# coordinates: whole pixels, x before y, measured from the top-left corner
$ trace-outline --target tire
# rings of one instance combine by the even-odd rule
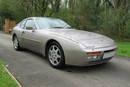
[[[57,68],[59,69],[64,67],[65,65],[65,60],[64,53],[62,48],[58,43],[54,41],[55,42],[53,42],[48,45],[47,52],[47,58],[49,62],[52,67]]]
[[[14,49],[18,51],[22,49],[21,48],[19,44],[19,42],[17,36],[14,36],[13,39],[13,45]]]

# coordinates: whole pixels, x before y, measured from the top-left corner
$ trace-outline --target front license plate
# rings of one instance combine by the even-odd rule
[[[110,52],[104,53],[103,59],[109,58],[114,56],[116,52],[117,51],[112,51]]]

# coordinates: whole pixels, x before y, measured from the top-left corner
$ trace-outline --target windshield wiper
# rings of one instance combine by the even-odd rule
[[[59,28],[68,29],[66,28],[71,29],[73,28],[71,27],[50,27],[53,28]]]
[[[66,28],[71,29],[73,27],[66,25],[63,27]]]
[[[65,28],[63,27],[51,27],[54,28]]]
[[[72,29],[72,27],[71,27],[67,27],[65,28]]]

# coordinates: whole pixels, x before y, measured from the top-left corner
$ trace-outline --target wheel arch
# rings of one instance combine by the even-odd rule
[[[47,59],[47,54],[48,48],[50,45],[50,44],[55,42],[56,43],[59,45],[61,50],[63,54],[63,62],[62,66],[65,66],[66,63],[64,51],[62,46],[59,41],[58,41],[54,39],[49,39],[51,40],[48,40],[45,46],[45,56]],[[55,66],[55,68],[56,68],[56,67]],[[57,66],[57,68],[58,68],[58,67]],[[59,68],[60,68],[60,67],[59,66]]]
[[[47,49],[48,47],[51,42],[56,42],[61,46],[59,42],[58,41],[54,39],[49,39],[51,40],[48,40],[45,46],[45,57],[47,54]]]
[[[51,42],[55,42],[59,44],[62,50],[63,50],[64,58],[65,56],[64,51],[62,45],[61,46],[60,42],[58,42],[58,41],[54,39],[49,39],[51,40],[48,40],[45,46],[45,58],[47,55],[47,49],[49,45]]]
[[[14,33],[12,36],[12,40],[13,42],[15,35],[16,37],[18,36]]]

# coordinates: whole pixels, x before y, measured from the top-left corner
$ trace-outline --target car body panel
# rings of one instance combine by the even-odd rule
[[[91,60],[87,59],[87,52],[93,52],[100,51],[102,52],[108,56],[109,58],[105,58],[104,60],[105,60],[109,59],[115,55],[115,53],[110,53],[111,55],[109,57],[107,51],[106,54],[105,51],[113,50],[112,51],[116,52],[117,45],[116,44],[113,40],[107,37],[106,36],[91,32],[81,30],[71,29],[55,29],[57,28],[51,29],[39,29],[37,22],[36,24],[37,28],[38,29],[32,30],[28,30],[20,29],[18,26],[14,27],[13,31],[13,35],[16,34],[19,40],[20,44],[21,47],[29,49],[34,51],[40,53],[45,56],[47,54],[45,54],[47,43],[48,41],[53,40],[57,41],[61,46],[64,52],[65,58],[65,63],[71,65],[86,66],[98,64],[102,63],[103,62],[98,62],[93,64],[89,64],[90,61],[91,63]],[[36,17],[32,18],[36,23],[35,19],[35,18]],[[25,31],[24,32],[24,33],[21,32]],[[104,59],[99,59],[102,60]]]

